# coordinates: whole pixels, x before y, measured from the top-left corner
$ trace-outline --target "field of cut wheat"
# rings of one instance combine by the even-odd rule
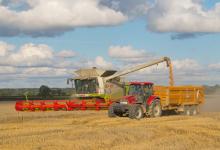
[[[14,111],[14,103],[6,103],[0,102],[0,149],[3,150],[50,150],[95,150],[102,149],[106,150],[110,149],[123,150],[128,150],[169,149],[177,150],[213,149],[220,149],[220,112],[204,112],[197,116],[192,117],[186,116],[180,116],[176,115],[172,116],[164,116],[160,118],[145,118],[141,120],[131,120],[127,118],[107,118],[107,111],[101,111],[99,112],[93,111],[53,112],[27,112],[19,113]]]

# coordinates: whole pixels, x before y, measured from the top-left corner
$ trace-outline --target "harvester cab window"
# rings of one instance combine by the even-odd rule
[[[76,93],[77,92],[79,94],[89,94],[96,93],[97,91],[98,83],[96,79],[82,79],[84,80],[77,79],[79,80],[75,80]]]

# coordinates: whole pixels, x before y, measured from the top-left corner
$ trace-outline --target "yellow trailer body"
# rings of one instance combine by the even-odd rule
[[[159,96],[162,108],[162,109],[166,110],[178,108],[178,109],[182,107],[179,106],[183,106],[198,105],[204,103],[205,98],[204,93],[204,87],[200,86],[154,86],[154,95]]]

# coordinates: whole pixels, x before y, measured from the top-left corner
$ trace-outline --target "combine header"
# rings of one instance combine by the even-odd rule
[[[34,100],[32,101],[17,101],[15,107],[16,110],[19,111],[64,111],[83,110],[96,110],[98,111],[104,109],[108,109],[108,107],[113,103],[109,101],[108,103],[104,102],[103,104],[102,100],[96,100],[92,102],[87,100]]]

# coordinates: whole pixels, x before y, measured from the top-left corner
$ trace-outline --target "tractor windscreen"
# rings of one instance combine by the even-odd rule
[[[129,86],[129,90],[128,94],[131,95],[139,95],[143,94],[142,86],[140,85],[131,85]]]
[[[97,93],[98,84],[97,79],[82,79],[84,80],[77,79],[76,81],[75,79],[75,83],[76,93],[79,94],[84,94]]]

